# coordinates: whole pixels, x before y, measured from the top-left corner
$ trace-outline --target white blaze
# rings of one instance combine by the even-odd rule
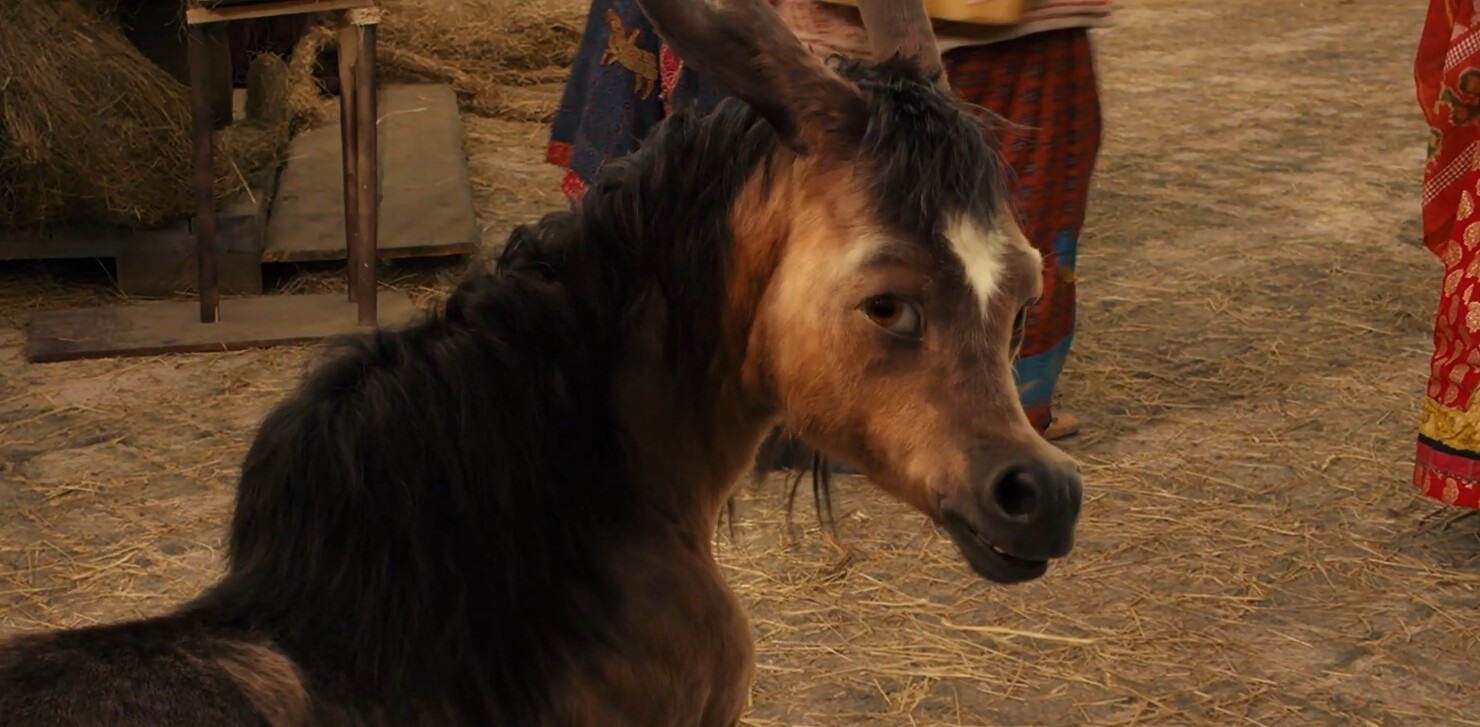
[[[985,317],[989,302],[1003,284],[1006,273],[1005,255],[1010,247],[1017,246],[1032,250],[1011,213],[1004,209],[993,229],[985,229],[976,220],[963,215],[948,223],[944,231],[945,237],[952,250],[962,261],[967,282],[976,295]]]

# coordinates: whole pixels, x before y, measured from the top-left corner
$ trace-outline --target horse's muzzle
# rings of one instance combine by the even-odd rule
[[[971,485],[958,494],[943,498],[940,503],[942,523],[971,567],[983,577],[998,583],[1014,583],[1038,578],[1046,572],[1049,560],[1066,556],[1072,548],[1082,501],[1082,484],[1074,461],[1045,443],[1042,448],[998,445],[979,447],[971,453]]]

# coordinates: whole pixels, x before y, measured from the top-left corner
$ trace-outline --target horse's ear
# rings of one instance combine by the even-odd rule
[[[767,0],[637,0],[658,33],[682,60],[715,82],[728,93],[745,101],[772,124],[786,145],[803,154],[810,146],[822,144],[834,135],[845,131],[861,110],[862,97],[853,85],[829,69],[789,30]]]
[[[931,79],[943,90],[950,91],[930,19],[924,9],[923,0],[856,0],[858,10],[867,33],[875,60],[884,61],[898,54],[913,62],[926,77]]]

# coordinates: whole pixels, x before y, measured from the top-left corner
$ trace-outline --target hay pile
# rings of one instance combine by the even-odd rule
[[[377,69],[383,81],[429,82],[446,83],[456,91],[462,111],[483,116],[518,121],[546,122],[553,116],[554,102],[514,98],[509,88],[563,83],[585,27],[585,6],[512,3],[507,0],[383,0],[383,18],[377,41]],[[328,17],[304,36],[295,52],[294,79],[306,79],[324,66],[322,52],[338,45],[332,17]],[[310,124],[328,120],[327,110],[312,108],[312,101],[296,94],[310,87],[300,83],[295,91],[294,110]]]
[[[124,36],[114,16],[112,0],[49,0],[0,5],[0,228],[37,228],[81,220],[141,228],[166,223],[192,213],[189,89],[146,59]],[[584,8],[576,5],[563,8],[497,0],[389,0],[386,4],[378,57],[385,80],[426,80],[448,83],[457,90],[463,110],[485,116],[532,121],[548,121],[555,107],[550,101],[511,100],[506,87],[562,83],[583,29]],[[253,173],[272,166],[283,157],[293,128],[328,119],[311,77],[322,50],[333,45],[334,34],[319,27],[301,42],[292,67],[289,123],[238,123],[216,134],[217,199],[239,193]]]
[[[49,0],[44,2],[5,3],[0,10],[0,226],[34,228],[75,221],[97,222],[145,228],[188,215],[193,209],[189,90],[138,52],[108,15],[107,3]],[[251,174],[275,162],[286,149],[288,130],[283,125],[237,124],[217,136],[216,172],[218,200],[240,191]]]
[[[515,120],[547,121],[555,110],[552,103],[513,100],[506,88],[563,83],[584,29],[586,6],[580,3],[553,4],[502,0],[386,0],[377,58],[387,79],[427,80],[451,84],[458,93],[464,111],[491,117]]]

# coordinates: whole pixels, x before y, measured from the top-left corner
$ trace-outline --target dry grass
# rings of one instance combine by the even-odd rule
[[[189,101],[186,87],[149,62],[125,38],[116,23],[72,0],[5,4],[0,11],[0,181],[0,226],[40,226],[79,220],[130,226],[148,226],[176,219],[193,208]],[[286,129],[280,125],[262,126],[241,124],[218,136],[216,163],[217,197],[223,199],[243,189],[248,176],[276,161],[287,147]]]
[[[1417,499],[1407,484],[1438,272],[1417,241],[1417,181],[1426,137],[1411,96],[1409,63],[1425,3],[1363,4],[1326,0],[1284,5],[1274,14],[1254,0],[1124,1],[1121,26],[1098,36],[1108,124],[1092,213],[1079,263],[1081,322],[1061,401],[1085,417],[1085,433],[1063,445],[1084,463],[1089,497],[1075,554],[1039,583],[995,589],[972,578],[944,539],[919,517],[855,478],[841,482],[835,497],[844,562],[799,507],[796,538],[788,538],[781,483],[743,490],[736,540],[719,539],[721,565],[754,618],[759,667],[750,727],[860,725],[1480,725],[1470,696],[1480,676],[1480,518]],[[0,630],[74,625],[158,611],[194,593],[213,577],[236,464],[260,414],[291,385],[311,354],[301,350],[26,366],[20,356],[22,314],[32,308],[82,304],[112,295],[103,277],[12,266],[0,273]],[[541,125],[470,118],[469,143],[483,215],[499,224],[532,217],[542,202],[509,190],[554,183],[540,175]],[[435,272],[387,273],[390,283],[435,295],[447,282]],[[338,272],[307,271],[288,285],[338,287]]]
[[[455,0],[434,4],[410,0],[391,0],[385,3],[385,41],[394,46],[435,58],[471,75],[508,85],[528,85],[532,73],[541,82],[564,80],[562,76],[537,75],[557,73],[571,63],[585,23],[585,4],[578,2],[520,3],[507,0]]]
[[[435,4],[411,0],[392,0],[386,3],[384,31],[378,56],[389,77],[436,81],[450,84],[457,91],[465,111],[489,117],[528,121],[547,121],[555,109],[552,101],[527,99],[511,91],[520,87],[563,82],[584,28],[585,6],[573,2],[517,3],[506,0],[453,0]]]

